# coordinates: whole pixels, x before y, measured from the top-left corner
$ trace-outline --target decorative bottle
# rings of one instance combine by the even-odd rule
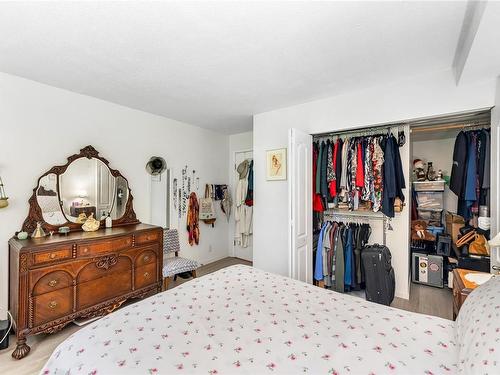
[[[111,228],[112,226],[112,220],[109,212],[108,211],[108,215],[105,220],[105,227],[107,228]]]

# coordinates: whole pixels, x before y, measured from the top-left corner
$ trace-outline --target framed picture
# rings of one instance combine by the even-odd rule
[[[280,149],[270,150],[266,151],[266,180],[270,181],[281,180],[287,180],[287,148],[282,148]]]

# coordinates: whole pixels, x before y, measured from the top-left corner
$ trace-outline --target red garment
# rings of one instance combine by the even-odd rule
[[[317,149],[313,146],[313,199],[313,211],[318,212],[322,212],[325,210],[324,209],[321,197],[319,194],[316,194],[316,177],[317,165],[318,153]]]
[[[363,188],[364,186],[364,165],[362,155],[362,148],[361,143],[357,143],[357,158],[356,179],[356,187],[360,187]]]
[[[336,197],[337,193],[337,184],[336,179],[337,181],[337,177],[335,174],[335,178],[330,182],[330,187],[329,185],[330,191],[330,196],[332,197]],[[337,161],[338,141],[334,143],[333,150],[333,161],[332,159],[333,168],[334,174],[336,170]]]

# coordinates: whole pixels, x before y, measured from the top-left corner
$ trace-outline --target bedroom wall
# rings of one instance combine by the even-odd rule
[[[3,179],[9,199],[9,207],[0,211],[0,318],[5,318],[8,294],[8,240],[21,226],[28,212],[28,200],[39,176],[54,165],[65,163],[68,156],[78,152],[83,146],[92,145],[110,162],[111,167],[118,169],[128,179],[134,198],[135,210],[139,219],[147,223],[150,218],[150,180],[144,166],[151,156],[157,155],[165,158],[175,177],[179,178],[181,169],[186,165],[195,170],[200,179],[200,194],[205,183],[228,183],[227,157],[229,152],[227,136],[169,119],[139,111],[94,98],[59,89],[15,76],[0,73],[0,175]],[[179,221],[173,212],[171,224],[180,228],[183,255],[206,263],[228,256],[228,223],[224,220],[218,220],[214,229],[200,222],[201,236],[200,246],[188,247],[184,227],[184,218]]]
[[[456,86],[451,69],[431,74],[412,78],[399,82],[348,94],[314,101],[273,111],[254,115],[254,158],[256,167],[254,221],[254,266],[269,271],[287,275],[289,254],[288,223],[288,181],[265,181],[265,150],[288,146],[288,129],[293,127],[312,134],[335,130],[370,126],[380,124],[494,106],[495,84],[491,81],[484,81],[466,85]],[[397,264],[408,264],[407,244],[408,238],[407,228],[398,228],[394,231],[388,233],[388,241]],[[409,297],[408,266],[396,269],[396,296],[404,298]],[[401,223],[408,222],[407,218],[402,218]]]

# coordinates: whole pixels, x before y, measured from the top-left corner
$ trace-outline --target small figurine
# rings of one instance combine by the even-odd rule
[[[46,234],[42,227],[42,226],[41,222],[37,222],[37,226],[33,233],[32,233],[31,237],[34,238],[41,238],[46,236]]]
[[[87,218],[86,214],[84,213],[86,212],[81,212],[83,213],[80,213],[76,221],[76,222],[80,224],[84,224],[86,222]]]
[[[419,181],[425,181],[426,177],[426,174],[424,168],[425,168],[424,165],[423,161],[420,159],[415,159],[413,163],[415,176],[418,182]]]
[[[432,162],[428,162],[427,173],[427,180],[431,181],[435,181],[437,179],[437,175],[435,170],[434,169],[433,164]]]
[[[93,213],[91,213],[87,220],[85,222],[82,226],[82,229],[87,232],[95,231],[98,230],[100,225],[100,221],[96,220],[93,216]]]

